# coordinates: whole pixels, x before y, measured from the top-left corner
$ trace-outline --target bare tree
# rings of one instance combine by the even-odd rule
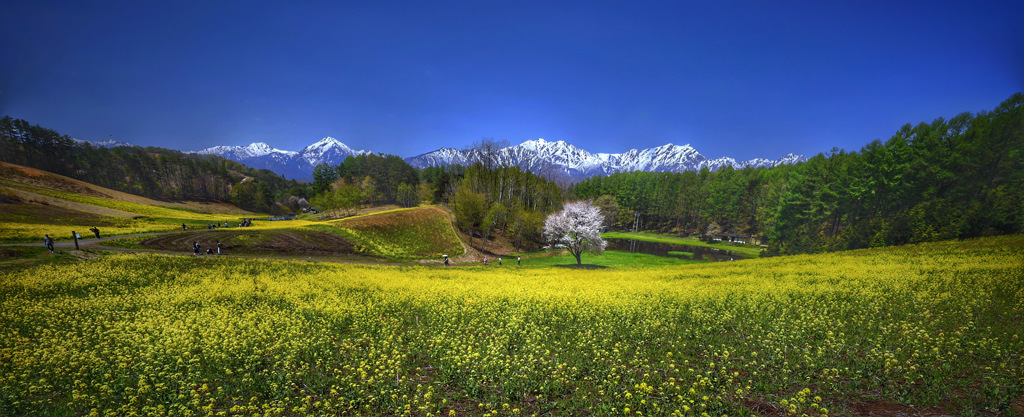
[[[509,146],[508,140],[496,140],[493,138],[483,138],[478,142],[473,143],[468,150],[472,153],[471,160],[475,159],[480,162],[489,170],[495,169],[503,164],[500,157],[501,151]]]

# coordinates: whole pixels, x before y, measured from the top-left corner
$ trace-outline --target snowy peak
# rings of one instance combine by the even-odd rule
[[[357,152],[345,144],[332,137],[325,137],[319,141],[306,147],[298,153],[307,154],[322,154],[334,151],[349,154],[356,154]]]
[[[573,168],[587,167],[600,164],[601,161],[585,150],[576,147],[562,140],[552,142],[541,139],[526,141],[515,147],[510,148],[515,151],[517,147],[520,152],[524,151],[533,153],[539,158],[554,164],[566,166]]]
[[[349,156],[353,156],[368,153],[368,151],[357,151],[343,143],[332,137],[325,137],[319,141],[306,147],[298,153],[303,159],[313,166],[323,163],[327,163],[331,165],[335,165],[343,161]]]

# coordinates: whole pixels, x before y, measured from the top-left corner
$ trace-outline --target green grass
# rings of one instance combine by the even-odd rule
[[[736,252],[746,257],[752,258],[756,258],[760,256],[761,250],[760,246],[735,243],[706,243],[694,238],[682,238],[655,234],[643,232],[639,233],[627,232],[607,232],[601,235],[604,238],[629,239],[654,242],[702,247],[709,247]]]
[[[602,267],[621,268],[652,267],[704,263],[703,261],[686,260],[673,257],[665,257],[654,255],[616,251],[606,251],[602,254],[598,255],[586,253],[582,254],[581,261],[584,267]],[[577,266],[575,258],[567,252],[563,251],[553,255],[549,252],[536,252],[513,255],[505,258],[505,265],[515,265],[516,256],[523,256],[522,267]],[[494,262],[496,266],[496,258]]]
[[[692,258],[695,254],[691,252],[679,251],[668,251],[667,253],[670,255],[684,256],[685,257]]]
[[[457,256],[464,253],[463,248],[449,221],[447,214],[433,206],[416,208],[398,209],[347,218],[309,227],[339,235],[353,242],[358,252],[365,255],[375,256],[394,261],[403,261],[439,257],[443,254]]]
[[[142,235],[132,236],[106,241],[102,243],[103,246],[128,249],[147,249],[137,244],[142,241],[153,237],[153,235],[146,234],[148,235]]]
[[[60,265],[73,263],[79,260],[66,250],[58,248],[56,252],[51,253],[41,244],[38,246],[12,246],[0,247],[0,271],[12,273],[32,268],[50,265]]]

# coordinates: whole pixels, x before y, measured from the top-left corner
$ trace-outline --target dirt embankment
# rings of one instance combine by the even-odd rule
[[[217,243],[221,243],[223,253],[235,255],[271,255],[288,257],[307,256],[337,256],[352,258],[373,259],[356,253],[354,245],[342,237],[326,232],[307,230],[268,230],[258,231],[236,230],[202,230],[193,232],[185,232],[163,235],[141,241],[137,245],[147,248],[167,251],[192,253],[192,243],[198,241],[204,253],[208,248],[216,251]]]

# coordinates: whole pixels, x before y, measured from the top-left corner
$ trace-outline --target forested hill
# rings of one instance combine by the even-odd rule
[[[274,202],[288,197],[282,194],[301,188],[297,182],[288,180],[267,170],[257,170],[217,156],[187,154],[174,150],[153,147],[143,148],[135,146],[110,148],[97,147],[74,140],[68,136],[23,120],[4,116],[0,121],[0,160],[52,172],[116,190],[151,198],[169,200],[197,200],[231,202],[247,210],[269,213],[279,213],[285,208]]]
[[[625,229],[639,223],[641,229],[709,234],[725,233],[760,236],[769,245],[768,254],[804,253],[1024,232],[1024,94],[1016,93],[993,110],[975,114],[963,113],[948,120],[941,118],[914,126],[907,124],[886,141],[874,140],[855,153],[835,149],[801,164],[771,168],[673,173],[634,172],[591,178],[573,186],[576,197],[600,199],[603,204],[615,203],[619,207],[618,226]]]

